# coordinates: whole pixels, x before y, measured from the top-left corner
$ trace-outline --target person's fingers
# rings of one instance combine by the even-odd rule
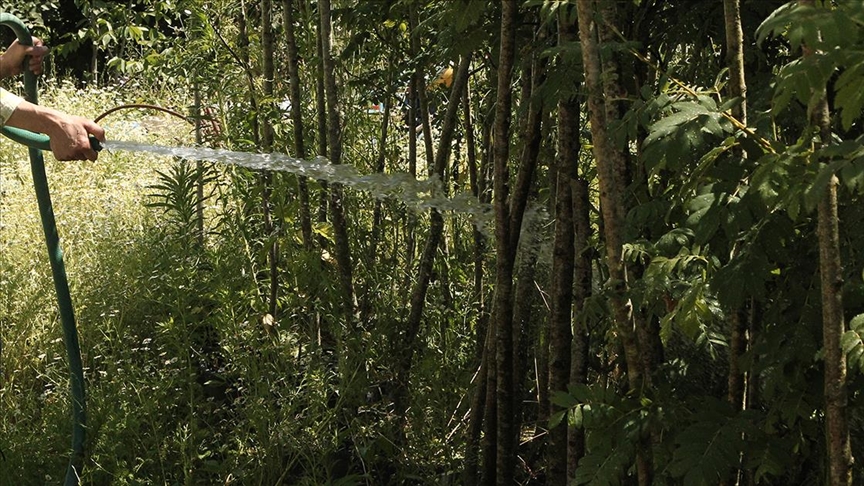
[[[88,160],[91,161],[96,161],[98,157],[98,153],[92,149],[88,149],[88,150],[83,151],[82,155]]]
[[[48,52],[48,48],[43,46],[38,46],[30,48],[29,53],[29,69],[35,74],[41,74],[43,71],[43,65],[44,57]]]
[[[103,128],[91,120],[87,119],[83,119],[82,124],[85,129],[88,133],[93,135],[99,140],[105,142],[105,132]]]

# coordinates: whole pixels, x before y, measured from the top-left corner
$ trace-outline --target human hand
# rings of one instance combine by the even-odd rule
[[[91,147],[90,138],[91,133],[101,142],[105,142],[105,132],[100,126],[91,120],[83,117],[58,113],[53,128],[48,130],[52,152],[57,160],[65,161],[70,160],[88,160],[95,161],[99,154]]]
[[[33,46],[27,46],[20,44],[17,39],[12,43],[6,51],[0,58],[0,79],[21,74],[25,57],[29,55],[28,69],[36,75],[42,74],[42,63],[45,55],[50,51],[39,38],[33,37]]]

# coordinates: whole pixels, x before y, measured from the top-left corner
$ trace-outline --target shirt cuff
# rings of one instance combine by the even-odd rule
[[[8,119],[24,99],[3,89],[0,89],[0,126],[4,125]]]

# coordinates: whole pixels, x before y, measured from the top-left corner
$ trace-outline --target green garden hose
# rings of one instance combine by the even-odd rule
[[[61,249],[41,150],[50,149],[47,136],[3,126],[1,132],[15,141],[28,145],[31,169],[53,277],[69,364],[73,422],[71,455],[64,482],[64,486],[78,486],[83,463],[86,419],[85,390],[82,362],[74,313]],[[20,44],[32,46],[32,39],[28,28],[18,19],[12,15],[0,13],[0,24],[12,28]],[[24,68],[25,99],[36,105],[38,101],[36,75]]]

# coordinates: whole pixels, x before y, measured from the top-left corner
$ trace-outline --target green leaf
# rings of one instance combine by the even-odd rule
[[[858,314],[849,323],[849,330],[845,332],[841,339],[841,345],[844,352],[847,356],[847,360],[849,368],[855,368],[864,372],[864,314]]]
[[[854,122],[860,117],[862,109],[864,106],[864,58],[861,61],[847,68],[838,78],[835,84],[835,106],[841,113],[841,122],[844,130],[849,130]]]
[[[549,423],[549,428],[552,429],[558,426],[566,415],[568,410],[561,410],[554,413],[550,416]]]
[[[712,420],[699,421],[689,426],[675,438],[675,442],[678,446],[675,450],[669,470],[674,477],[683,478],[683,486],[706,486],[719,483],[738,462],[740,451],[743,445],[741,437],[742,429],[737,421],[725,419],[721,417],[712,417]]]
[[[580,401],[567,392],[559,391],[555,391],[550,398],[550,402],[562,408],[570,408],[578,405]]]
[[[587,454],[580,460],[576,471],[574,480],[576,485],[607,486],[616,486],[622,483],[620,479],[622,472],[626,470],[631,460],[631,454],[620,446],[607,453],[601,451]]]

